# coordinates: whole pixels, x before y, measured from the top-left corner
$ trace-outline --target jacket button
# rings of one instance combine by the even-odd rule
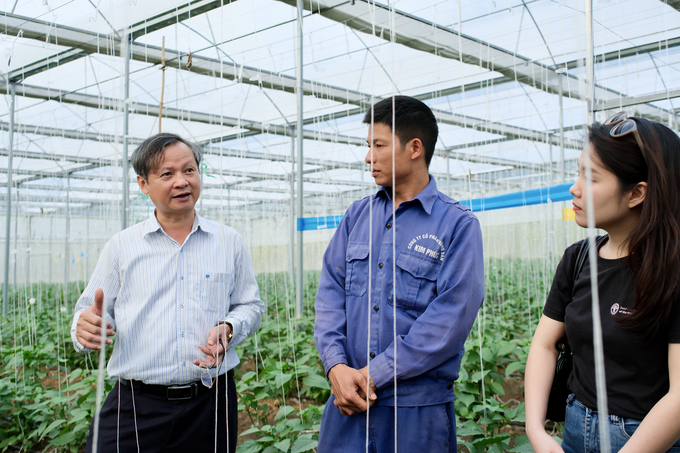
[[[448,386],[447,384],[447,389],[450,390],[453,388],[453,384],[449,384]]]
[[[378,265],[378,266],[381,270],[383,268],[383,264],[381,261]]]
[[[373,307],[376,312],[377,312],[379,311],[379,307],[380,306],[376,305]]]
[[[392,228],[392,224],[391,223],[387,223],[386,226],[387,229],[391,229]]]
[[[375,353],[373,352],[371,352],[370,355],[371,358],[375,358]]]

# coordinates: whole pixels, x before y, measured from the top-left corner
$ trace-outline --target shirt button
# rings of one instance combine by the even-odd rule
[[[182,364],[183,367],[186,367],[186,363],[184,361]]]
[[[373,307],[376,312],[377,312],[379,311],[379,307],[380,306],[376,305]]]
[[[447,384],[447,389],[450,390],[453,388],[453,384],[449,384],[448,386]]]
[[[375,358],[375,353],[373,352],[371,352],[370,355],[371,358]]]
[[[183,339],[184,335],[184,332],[181,332],[181,336]]]
[[[386,226],[387,229],[391,229],[392,228],[392,224],[391,223],[387,223]]]
[[[183,280],[183,276],[181,276],[181,280]]]
[[[184,308],[184,304],[182,304],[181,303],[180,308]]]
[[[381,270],[383,267],[383,263],[382,262],[378,264],[378,266]]]

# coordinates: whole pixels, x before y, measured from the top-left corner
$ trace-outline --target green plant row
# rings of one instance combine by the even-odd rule
[[[0,452],[13,447],[42,451],[82,451],[95,412],[97,371],[91,363],[99,358],[78,354],[72,348],[69,331],[73,308],[83,286],[71,283],[65,293],[59,285],[33,285],[10,292],[10,314],[1,322],[0,371]],[[260,330],[237,349],[242,363],[236,373],[240,412],[247,415],[250,428],[240,433],[238,453],[295,453],[315,450],[324,405],[331,391],[315,348],[313,333],[314,317],[313,304],[318,282],[318,271],[305,274],[303,307],[295,308],[295,292],[287,273],[258,275],[262,300],[268,305]],[[506,260],[487,260],[486,301],[466,344],[459,378],[455,385],[459,449],[470,453],[511,451],[516,452],[532,451],[526,437],[507,428],[525,423],[521,389],[513,397],[505,395],[509,384],[521,382],[530,343],[553,272],[552,264],[541,260]],[[110,391],[114,384],[106,379],[105,393]]]

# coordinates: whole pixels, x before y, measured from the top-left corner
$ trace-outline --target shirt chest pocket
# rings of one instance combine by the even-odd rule
[[[365,243],[349,243],[347,248],[346,261],[346,267],[345,288],[346,294],[353,296],[360,297],[366,294],[368,286],[368,268],[369,244]]]
[[[229,306],[229,295],[231,291],[232,280],[232,274],[228,273],[222,273],[205,270],[200,275],[201,282],[200,289],[200,299],[201,307],[208,312],[222,315],[227,313]]]
[[[396,261],[396,301],[397,307],[407,310],[414,310],[420,312],[424,311],[437,294],[436,283],[442,261],[429,259],[418,254],[413,254],[405,252],[401,252]],[[390,290],[389,299],[390,306],[394,304],[394,296]]]

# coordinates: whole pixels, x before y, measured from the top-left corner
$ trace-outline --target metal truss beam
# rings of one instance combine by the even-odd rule
[[[493,71],[541,90],[552,93],[561,93],[568,97],[583,99],[585,94],[580,93],[578,79],[567,73],[557,73],[556,69],[490,44],[439,25],[397,10],[391,10],[388,6],[368,0],[302,0],[305,9],[364,33],[371,34],[375,33],[387,41],[393,41],[411,48]],[[641,115],[659,121],[666,121],[674,112],[649,105],[638,106]],[[622,96],[619,92],[600,86],[595,86],[595,100],[602,100]],[[297,0],[278,0],[295,7]]]
[[[79,48],[88,52],[120,55],[120,42],[114,37],[102,34],[94,34],[86,31],[15,15],[9,13],[0,17],[0,28],[4,28],[6,35],[22,29],[24,37],[52,42]],[[295,77],[251,67],[237,65],[231,62],[193,55],[191,71],[213,77],[220,77],[265,88],[294,93],[296,84]],[[482,119],[434,109],[435,116],[441,122],[507,136],[511,138],[520,138],[536,141],[552,140],[553,144],[559,145],[554,137],[546,137],[545,133]],[[341,103],[352,104],[364,109],[380,99],[354,90],[303,80],[303,93]],[[162,49],[155,46],[138,44],[133,42],[131,46],[131,54],[133,59],[160,66]],[[234,127],[252,126],[246,128],[254,132],[269,132],[281,135],[289,135],[289,128],[273,125],[267,130],[262,123],[236,120],[232,118]],[[165,49],[166,65],[182,70],[189,54],[173,50]],[[336,137],[332,134],[319,133],[307,138],[345,142],[341,137]],[[198,117],[188,116],[186,111],[179,111],[178,119],[201,121]],[[234,133],[220,138],[227,139],[238,135]],[[361,147],[365,140],[359,138]],[[57,30],[49,34],[51,27]],[[365,5],[364,0],[359,0],[360,4]],[[575,79],[572,86],[577,86]],[[172,109],[163,109],[167,112]]]
[[[132,25],[128,30],[133,39],[137,38],[170,25],[218,8],[222,6],[223,1],[207,0],[195,0]],[[82,49],[77,46],[72,48],[58,53],[12,71],[8,72],[8,79],[13,82],[18,82],[27,78],[56,66],[70,62],[84,57],[94,52]],[[124,31],[120,29],[118,35],[122,36]]]
[[[270,133],[276,135],[291,136],[295,135],[295,129],[290,127],[272,124],[266,125],[260,122],[235,118],[215,114],[163,107],[163,117],[186,121],[191,121],[226,127],[249,130],[259,133]],[[92,108],[122,111],[123,100],[107,97],[103,97],[71,91],[67,91],[22,84],[16,84],[16,94],[26,97],[59,102],[84,106]],[[365,139],[361,138],[323,132],[304,130],[302,135],[306,139],[349,144],[359,146],[365,145]],[[146,115],[157,117],[160,109],[158,105],[142,103],[132,101],[128,103],[130,113]],[[8,90],[8,84],[0,81],[0,92]],[[230,136],[235,137],[240,133],[235,130]]]
[[[637,106],[641,104],[666,100],[680,97],[680,89],[675,89],[677,90],[664,91],[641,96],[625,97],[620,100],[617,99],[597,104],[597,111],[617,109],[632,106]]]

